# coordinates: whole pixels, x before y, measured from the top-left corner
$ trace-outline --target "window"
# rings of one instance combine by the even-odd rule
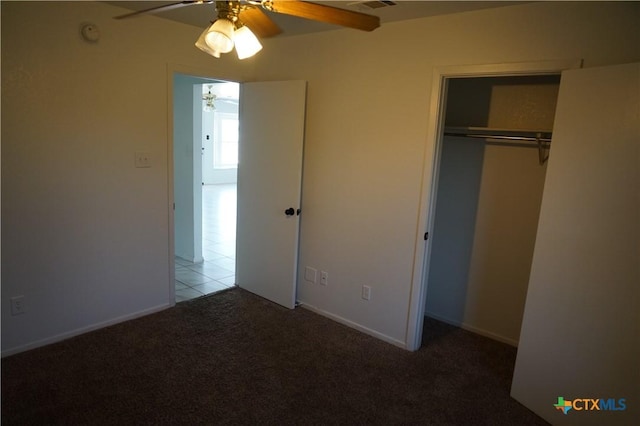
[[[238,160],[238,134],[239,122],[237,114],[229,113],[223,113],[215,112],[214,124],[215,128],[214,149],[213,161],[215,169],[222,169],[237,168]]]

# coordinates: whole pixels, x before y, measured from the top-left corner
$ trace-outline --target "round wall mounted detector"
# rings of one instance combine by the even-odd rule
[[[84,24],[81,28],[81,34],[83,38],[87,41],[91,42],[95,42],[99,40],[100,34],[98,27],[94,24]]]

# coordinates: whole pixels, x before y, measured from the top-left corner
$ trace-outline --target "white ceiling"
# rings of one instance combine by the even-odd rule
[[[346,1],[319,1],[313,2],[379,16],[382,23],[397,21],[490,8],[507,6],[524,2],[518,1],[396,1],[394,6],[372,9],[362,4],[364,1],[352,0]],[[216,16],[214,4],[196,4],[153,14],[159,17],[195,26],[204,29]],[[275,13],[266,12],[272,19],[284,32],[277,37],[282,37],[323,31],[342,28],[338,26]],[[175,1],[106,1],[106,3],[134,11],[151,8],[165,4],[177,3]],[[132,21],[140,17],[132,17]],[[127,12],[123,10],[123,14]]]

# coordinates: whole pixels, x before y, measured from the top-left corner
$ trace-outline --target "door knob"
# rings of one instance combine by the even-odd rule
[[[295,213],[295,211],[293,207],[291,207],[285,210],[285,215],[289,216],[293,216]]]

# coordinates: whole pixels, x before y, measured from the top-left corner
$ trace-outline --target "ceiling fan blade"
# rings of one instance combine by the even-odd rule
[[[380,26],[380,20],[378,16],[370,15],[362,13],[319,4],[302,1],[280,0],[272,0],[270,6],[266,6],[267,10],[280,13],[343,26],[366,31],[371,31]],[[265,6],[265,1],[262,5]]]
[[[255,35],[261,38],[268,38],[280,34],[282,31],[262,10],[256,7],[251,7],[242,10],[239,14],[240,21],[250,28]]]
[[[136,11],[122,15],[114,17],[114,19],[123,19],[138,16],[144,14],[150,14],[157,13],[174,9],[182,7],[196,4],[213,3],[213,1],[195,0],[190,1],[188,0],[181,2],[163,5],[147,9]]]

